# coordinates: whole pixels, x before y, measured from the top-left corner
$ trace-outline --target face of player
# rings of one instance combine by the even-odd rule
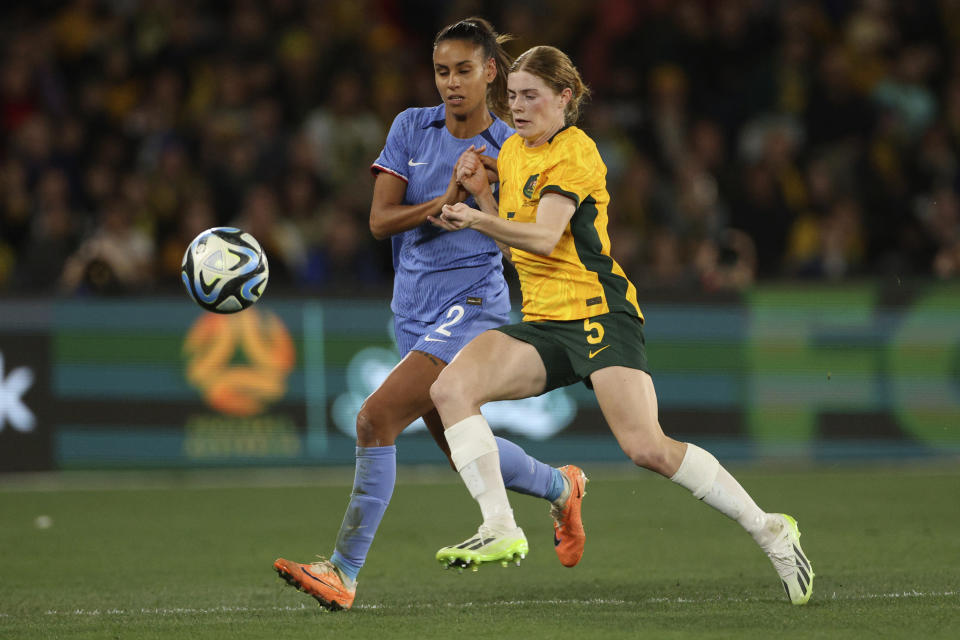
[[[537,146],[545,142],[564,126],[564,110],[572,95],[572,91],[568,87],[558,94],[540,77],[522,70],[511,72],[508,78],[508,96],[509,104],[514,121],[514,126],[520,136],[523,137],[527,146]]]
[[[496,67],[493,59],[483,61],[483,50],[471,42],[463,40],[446,40],[439,43],[434,50],[433,55],[435,81],[438,91],[446,106],[447,112],[460,121],[475,113],[486,114],[486,103],[487,85],[496,77]]]

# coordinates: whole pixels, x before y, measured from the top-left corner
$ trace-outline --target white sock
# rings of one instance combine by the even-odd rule
[[[766,528],[767,516],[737,481],[716,459],[712,454],[688,442],[686,453],[677,472],[669,479],[692,492],[694,496],[736,521],[762,546],[767,541]]]
[[[476,414],[469,417],[455,424],[445,431],[445,436],[450,447],[451,457],[457,470],[474,499],[479,503],[484,520],[483,524],[499,533],[511,532],[517,527],[507,496],[501,473],[498,448],[490,427],[482,415]]]

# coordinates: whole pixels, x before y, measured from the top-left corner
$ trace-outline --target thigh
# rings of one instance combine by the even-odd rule
[[[658,405],[652,378],[647,372],[627,367],[615,366],[598,370],[591,374],[591,381],[601,410],[610,428],[622,449],[636,463],[669,476],[678,468],[685,449],[684,445],[666,436],[658,421]]]
[[[566,335],[569,331],[569,322],[522,322],[498,327],[499,331],[513,338],[530,345],[536,350],[546,371],[545,383],[541,393],[572,384],[583,379],[573,368],[569,354]]]
[[[591,374],[591,380],[598,403],[610,428],[620,442],[654,439],[663,434],[658,419],[658,404],[651,376],[646,372],[631,368],[615,366],[601,369]]]
[[[437,406],[447,426],[478,411],[481,405],[491,401],[519,399],[538,395],[544,391],[547,373],[539,354],[532,345],[495,330],[485,332],[469,343],[446,368],[441,376],[439,385],[445,406]]]
[[[380,446],[384,443],[391,442],[414,420],[431,412],[434,408],[429,389],[447,364],[431,355],[412,350],[394,368],[383,382],[364,402],[358,422],[358,443],[362,446]]]

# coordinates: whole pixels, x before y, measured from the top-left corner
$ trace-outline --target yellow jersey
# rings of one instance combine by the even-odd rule
[[[540,198],[546,193],[557,193],[574,200],[576,210],[553,251],[546,257],[511,247],[511,257],[519,275],[522,293],[524,321],[547,320],[559,321],[576,320],[619,311],[643,318],[636,298],[636,289],[610,254],[610,240],[607,232],[609,195],[606,189],[606,168],[593,140],[578,127],[568,126],[558,132],[546,143],[533,148],[525,146],[524,139],[516,133],[505,141],[498,157],[498,169],[500,181],[499,216],[509,221],[521,223],[535,223]]]

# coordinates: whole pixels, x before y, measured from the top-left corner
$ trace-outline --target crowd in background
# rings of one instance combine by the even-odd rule
[[[951,278],[960,275],[960,0],[897,2],[890,0],[518,0],[494,2],[435,0],[76,0],[7,4],[0,12],[0,295],[151,292],[179,286],[180,261],[188,242],[206,227],[241,226],[262,242],[270,258],[271,290],[330,293],[386,289],[392,280],[390,243],[372,239],[367,226],[373,179],[369,171],[395,115],[406,107],[438,104],[431,63],[432,38],[444,23],[480,14],[517,38],[506,46],[514,56],[534,44],[551,44],[568,51],[594,93],[580,124],[597,142],[608,167],[613,254],[640,288],[744,289],[759,279],[785,278],[830,280],[878,276]]]

